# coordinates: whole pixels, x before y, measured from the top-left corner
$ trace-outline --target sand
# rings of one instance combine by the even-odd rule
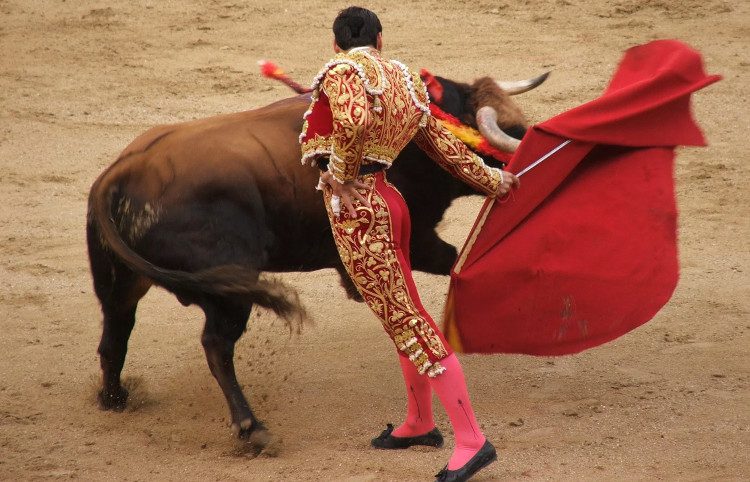
[[[256,310],[237,348],[238,375],[253,408],[277,438],[268,453],[253,458],[242,451],[229,432],[226,403],[208,369],[199,340],[203,319],[199,309],[182,307],[170,293],[154,288],[141,303],[124,374],[133,395],[124,413],[101,412],[94,401],[99,375],[97,349],[102,320],[88,270],[84,233],[87,192],[94,179],[133,138],[150,126],[259,107],[289,95],[287,88],[259,77],[256,60],[271,57],[299,81],[308,82],[331,54],[330,23],[343,2],[224,1],[148,1],[0,0],[0,401],[0,480],[64,479],[101,480],[270,480],[427,481],[448,459],[452,438],[442,450],[375,451],[368,443],[389,422],[400,422],[405,396],[392,345],[365,306],[345,298],[334,270],[283,275],[283,279],[296,287],[318,323],[292,337],[272,313]],[[676,173],[680,223],[681,281],[673,297],[653,321],[614,342],[575,356],[548,358],[516,356],[462,356],[477,415],[501,457],[476,480],[750,480],[750,363],[750,265],[748,175],[750,3],[733,1],[619,0],[614,2],[573,0],[416,2],[387,0],[370,4],[384,21],[386,54],[453,79],[466,81],[488,74],[507,81],[554,71],[543,87],[517,98],[532,121],[537,122],[599,96],[625,48],[657,38],[679,38],[703,52],[708,71],[726,79],[694,95],[694,112],[711,146],[678,150]],[[478,195],[455,201],[439,227],[442,237],[460,246],[483,200]],[[429,311],[440,314],[449,278],[418,273],[416,280]],[[450,435],[447,417],[437,403],[437,425]]]

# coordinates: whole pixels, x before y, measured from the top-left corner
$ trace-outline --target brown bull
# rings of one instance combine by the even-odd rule
[[[93,185],[90,193],[87,238],[95,291],[101,303],[104,317],[102,338],[98,349],[104,381],[98,398],[103,409],[123,410],[128,394],[119,381],[138,302],[154,283],[170,290],[184,304],[198,304],[206,314],[202,341],[210,368],[228,401],[234,433],[260,449],[268,434],[255,417],[236,379],[233,361],[234,345],[244,331],[253,304],[272,309],[295,328],[305,317],[294,292],[279,283],[258,278],[261,272],[307,271],[333,267],[343,273],[320,194],[314,189],[319,174],[313,169],[300,166],[300,150],[297,138],[309,100],[301,95],[255,110],[151,129],[133,141]],[[387,176],[401,190],[413,214],[412,261],[414,269],[447,275],[456,256],[456,249],[438,238],[434,228],[453,199],[473,192],[439,168],[413,145],[407,146]],[[344,283],[350,296],[357,296],[351,283]]]

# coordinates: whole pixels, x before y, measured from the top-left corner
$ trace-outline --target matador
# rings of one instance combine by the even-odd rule
[[[321,169],[320,184],[338,252],[351,279],[396,346],[407,390],[407,413],[404,423],[394,429],[392,425],[371,441],[374,447],[385,449],[406,448],[413,445],[443,446],[443,436],[435,426],[432,410],[432,389],[436,392],[450,419],[456,438],[455,449],[448,463],[437,475],[437,481],[465,480],[496,459],[496,450],[483,434],[473,413],[461,365],[439,329],[422,304],[411,274],[409,255],[410,222],[409,211],[399,192],[387,179],[386,172],[401,150],[412,140],[444,169],[489,196],[503,195],[519,182],[512,174],[488,166],[430,115],[428,93],[420,77],[402,63],[382,56],[382,28],[378,17],[371,11],[357,7],[349,7],[339,13],[333,24],[335,57],[323,67],[313,81],[312,102],[307,112],[300,137],[303,164],[310,164]]]

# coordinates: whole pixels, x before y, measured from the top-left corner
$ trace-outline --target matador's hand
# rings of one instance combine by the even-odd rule
[[[497,197],[501,197],[508,193],[513,187],[517,188],[520,187],[520,181],[517,176],[509,172],[500,170],[501,177],[501,181],[498,187]]]
[[[330,172],[323,172],[319,178],[331,187],[333,194],[331,200],[331,206],[332,210],[337,217],[340,213],[340,204],[342,201],[352,218],[357,217],[356,211],[354,207],[353,200],[357,200],[367,207],[371,207],[370,202],[355,189],[369,189],[369,186],[356,180],[343,183],[338,182]]]

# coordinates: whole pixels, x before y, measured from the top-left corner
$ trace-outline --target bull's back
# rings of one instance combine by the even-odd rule
[[[220,115],[179,123],[156,126],[148,130],[133,140],[121,153],[118,160],[137,153],[144,153],[161,140],[172,135],[179,135],[182,142],[200,141],[201,137],[218,135],[223,136],[230,136],[240,130],[257,127],[270,132],[269,126],[279,128],[284,138],[288,138],[295,132],[300,133],[303,120],[302,116],[309,103],[304,95],[285,99],[260,108],[241,112]]]
[[[319,193],[315,190],[318,174],[314,169],[300,164],[299,132],[309,100],[299,97],[284,100],[259,109],[153,128],[135,139],[123,152],[116,164],[125,175],[118,177],[118,191],[138,206],[151,205],[159,214],[160,222],[152,226],[155,234],[164,228],[158,224],[175,225],[174,219],[190,217],[200,225],[204,216],[207,224],[231,211],[231,225],[256,225],[251,232],[268,231],[273,241],[267,245],[268,268],[274,270],[289,270],[291,265],[301,269],[316,269],[332,263],[328,258],[335,255],[330,238],[325,212]],[[217,202],[224,206],[220,216],[216,210]],[[325,257],[318,253],[309,250],[325,250]]]
[[[299,165],[300,151],[297,138],[302,124],[302,116],[309,103],[302,96],[283,100],[261,108],[243,112],[215,116],[182,123],[154,127],[138,137],[126,147],[117,162],[125,161],[132,165],[129,188],[140,191],[146,185],[157,184],[143,194],[152,198],[158,194],[163,202],[170,202],[170,193],[182,198],[199,184],[216,186],[224,184],[228,187],[255,184],[272,187],[281,177],[289,181],[310,177],[313,173]]]

